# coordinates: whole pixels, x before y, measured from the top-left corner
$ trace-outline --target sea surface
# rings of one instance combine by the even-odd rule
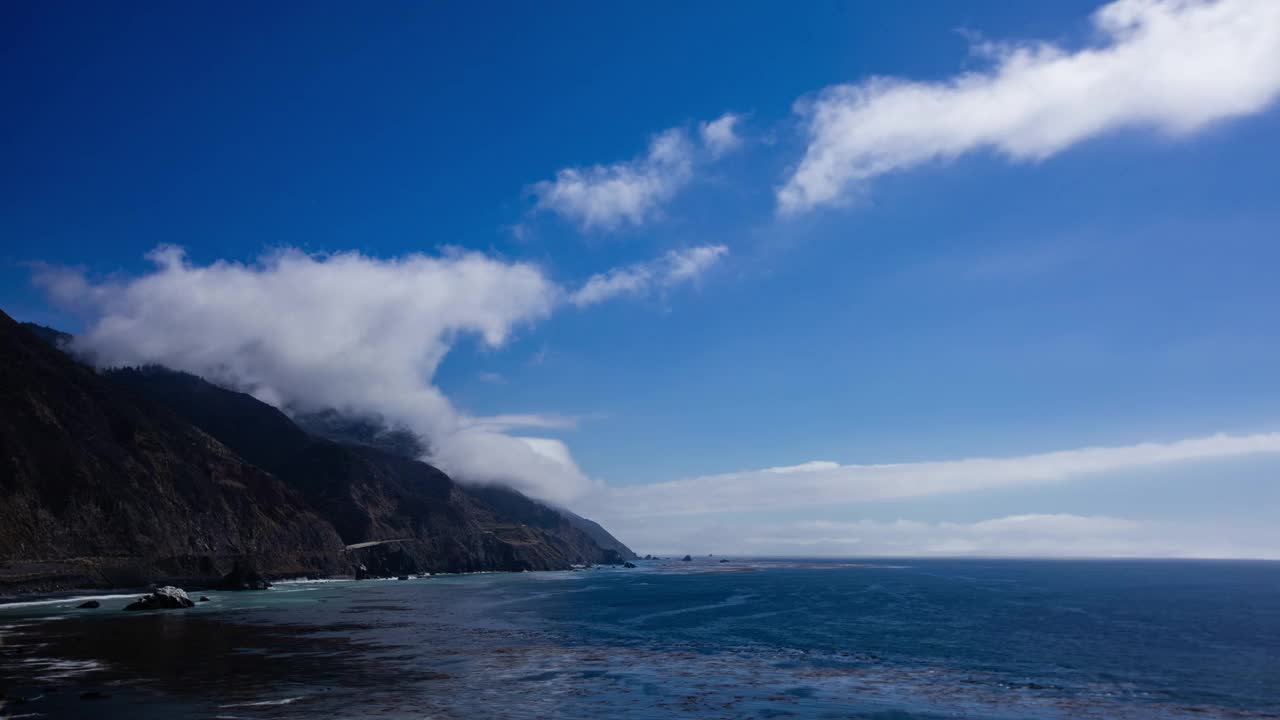
[[[124,613],[129,596],[103,596],[101,610],[75,610],[80,599],[0,607],[0,718],[325,718],[877,718],[1280,718],[1280,563],[1195,561],[990,561],[982,560],[752,561],[701,557],[693,562],[653,561],[628,569],[282,584],[267,592],[206,593],[212,600],[185,611]]]

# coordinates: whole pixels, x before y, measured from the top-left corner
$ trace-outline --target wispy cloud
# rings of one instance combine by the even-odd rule
[[[639,225],[651,217],[661,205],[687,184],[692,175],[694,149],[684,129],[674,128],[659,134],[652,139],[646,154],[630,161],[579,168],[566,168],[559,171],[553,179],[537,183],[531,188],[537,199],[537,208],[553,212],[576,224],[583,230],[612,230],[626,224]]]
[[[714,120],[700,123],[699,128],[699,133],[703,143],[713,157],[718,158],[739,148],[742,143],[742,139],[737,133],[737,127],[741,119],[741,115],[729,112]]]
[[[596,499],[607,514],[610,507],[625,508],[629,516],[664,516],[783,510],[881,500],[961,493],[1003,487],[1030,486],[1061,482],[1096,474],[1122,471],[1173,463],[1266,453],[1280,453],[1280,432],[1248,435],[1216,435],[1164,443],[1148,443],[1119,447],[1094,447],[1007,458],[975,458],[944,461],[874,465],[844,465],[832,462],[816,461],[794,466],[711,475],[647,485],[613,488],[607,496]]]
[[[570,302],[580,307],[592,305],[623,295],[642,295],[657,289],[669,288],[680,284],[693,282],[729,252],[725,245],[708,245],[679,250],[673,250],[654,260],[616,268],[593,276],[580,288],[570,295]]]
[[[833,86],[796,106],[806,120],[809,138],[804,158],[776,195],[780,211],[790,213],[841,201],[859,184],[883,174],[984,149],[994,150],[1014,160],[1040,160],[1106,131],[1126,127],[1152,128],[1174,137],[1185,136],[1213,122],[1259,112],[1280,96],[1280,3],[1270,0],[1118,0],[1096,11],[1092,23],[1102,42],[1073,52],[1047,43],[981,46],[980,50],[994,61],[990,71],[963,74],[943,82],[919,82],[883,77],[856,84]]]
[[[536,183],[529,188],[536,199],[536,209],[552,212],[575,224],[583,231],[611,231],[626,226],[639,226],[659,215],[663,205],[688,185],[699,165],[719,158],[741,146],[742,140],[735,130],[742,116],[727,113],[712,121],[700,123],[698,129],[699,144],[692,139],[687,128],[678,127],[665,130],[652,138],[645,154],[627,161],[560,169],[553,179]],[[522,236],[527,230],[522,224],[516,228]]]
[[[514,429],[523,428],[556,429],[572,429],[577,427],[579,421],[577,417],[552,414],[504,414],[502,415],[467,417],[461,423],[471,429],[483,429],[494,432],[507,432]]]

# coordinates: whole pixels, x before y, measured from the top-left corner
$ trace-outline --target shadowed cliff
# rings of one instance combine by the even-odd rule
[[[0,580],[9,587],[48,588],[137,584],[160,578],[212,579],[243,558],[270,575],[337,574],[399,575],[418,572],[563,569],[575,564],[619,562],[635,555],[596,524],[504,488],[460,486],[436,467],[371,446],[338,442],[310,434],[277,409],[250,396],[213,385],[195,376],[157,367],[95,371],[60,351],[69,337],[47,328],[21,326],[1,312],[0,447],[5,463],[0,482]]]

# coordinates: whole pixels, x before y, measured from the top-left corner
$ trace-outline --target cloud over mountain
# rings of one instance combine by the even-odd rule
[[[505,416],[498,423],[461,414],[430,380],[458,337],[471,334],[489,347],[502,345],[514,330],[549,315],[561,298],[561,289],[533,264],[499,261],[474,252],[378,259],[351,252],[317,257],[291,249],[273,253],[250,265],[221,261],[203,266],[190,263],[178,247],[164,247],[150,253],[155,269],[136,278],[94,283],[77,271],[44,267],[35,278],[55,298],[83,309],[93,321],[76,342],[102,365],[162,364],[240,388],[274,405],[300,411],[332,409],[377,415],[407,426],[429,439],[435,461],[463,478],[478,481],[504,481],[548,499],[563,501],[582,493],[590,484],[563,447],[551,447],[556,441],[507,435],[503,431],[558,424],[537,416]]]

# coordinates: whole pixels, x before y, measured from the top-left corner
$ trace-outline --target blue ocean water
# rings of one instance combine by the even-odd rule
[[[1204,718],[1280,717],[1280,563],[1185,561],[732,561],[704,558],[692,562],[648,561],[639,568],[381,581],[284,584],[259,593],[217,593],[193,610],[138,615],[120,611],[128,598],[105,598],[100,610],[76,610],[72,601],[0,608],[0,687],[7,696],[0,717],[447,718]]]

